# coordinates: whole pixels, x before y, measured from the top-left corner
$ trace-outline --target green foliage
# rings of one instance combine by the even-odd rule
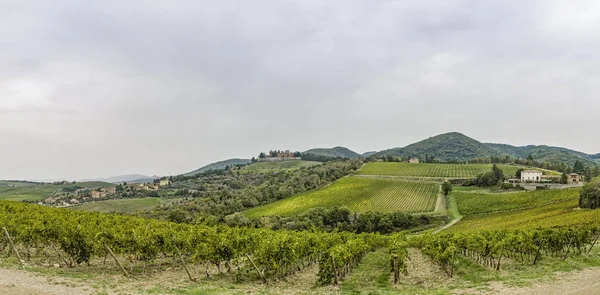
[[[448,196],[448,195],[453,189],[452,184],[450,182],[446,181],[442,184],[442,191],[444,195],[444,196]]]
[[[491,155],[500,155],[496,150],[462,134],[454,132],[439,135],[405,147],[401,148],[392,149],[376,153],[373,157],[390,156],[399,156],[404,158],[408,158],[412,156],[416,156],[424,158],[424,155],[433,156],[443,162],[455,161],[464,162],[475,158],[488,157]]]
[[[275,231],[263,229],[216,227],[172,223],[127,216],[84,212],[45,207],[21,203],[0,201],[0,224],[8,230],[17,245],[25,247],[49,248],[51,243],[57,246],[77,264],[89,262],[94,258],[99,259],[107,254],[107,246],[116,254],[126,256],[132,261],[151,262],[160,257],[176,257],[181,253],[187,261],[198,264],[210,263],[216,266],[233,264],[244,265],[242,272],[254,271],[247,257],[251,257],[253,261],[267,277],[284,277],[305,266],[305,262],[315,262],[325,253],[334,256],[339,262],[338,270],[340,275],[346,274],[350,270],[347,266],[358,261],[359,256],[365,252],[387,244],[387,237],[375,234],[325,233],[316,231],[302,232]],[[327,276],[326,270],[322,270],[323,276]]]
[[[316,156],[320,156],[332,158],[342,158],[355,159],[360,157],[359,154],[347,148],[338,146],[333,148],[316,148],[308,150],[301,154],[310,154]]]
[[[166,220],[170,210],[181,209],[190,213],[194,221],[200,212],[200,219],[213,219],[209,216],[215,216],[217,220],[221,220],[224,216],[262,205],[267,204],[318,188],[325,186],[351,173],[362,166],[362,162],[358,160],[342,160],[323,164],[286,171],[255,173],[246,173],[242,170],[227,170],[213,171],[191,176],[179,176],[173,177],[173,183],[169,188],[160,190],[162,195],[171,196],[181,195],[180,201],[151,211],[145,216]]]
[[[562,173],[560,181],[560,183],[565,184],[569,183],[568,182],[568,177],[567,173]]]
[[[387,213],[375,212],[357,213],[345,208],[334,207],[332,208],[318,208],[310,210],[306,213],[293,216],[274,216],[261,218],[261,221],[270,225],[274,229],[303,230],[307,230],[315,228],[321,230],[329,232],[336,231],[345,231],[357,233],[370,233],[374,232],[385,234],[405,230],[435,226],[442,225],[447,221],[445,217],[441,217],[417,216],[401,212]],[[231,226],[256,226],[252,219],[243,218],[237,213],[235,223],[232,221],[226,223]]]
[[[456,264],[456,255],[462,255],[477,261],[482,264],[497,270],[501,268],[502,258],[506,257],[523,264],[536,264],[545,256],[562,257],[566,259],[569,255],[588,253],[600,237],[600,228],[597,224],[587,226],[579,226],[560,229],[541,229],[484,231],[473,233],[455,233],[436,235],[425,235],[417,236],[409,240],[410,244],[421,249],[423,253],[431,257],[442,264],[446,268],[451,278]]]
[[[418,164],[404,163],[370,162],[366,164],[363,168],[359,170],[359,174],[370,175],[385,175],[396,176],[419,177],[459,178],[472,178],[493,168],[492,164],[428,164],[422,163]],[[509,175],[514,175],[519,166],[507,165],[497,165],[498,168],[502,169],[503,173]]]
[[[482,187],[489,187],[496,186],[500,184],[504,181],[504,172],[495,164],[493,164],[492,169],[490,172],[485,173],[478,175],[473,181],[472,179],[472,184],[475,185]]]
[[[210,171],[219,170],[223,170],[227,167],[237,166],[240,165],[242,166],[252,162],[251,161],[250,159],[239,159],[235,158],[237,159],[230,159],[213,163],[202,167],[198,169],[184,174],[184,176],[191,176],[196,175]]]
[[[336,207],[343,206],[354,212],[363,212],[374,211],[387,213],[392,212],[409,212],[413,213],[433,211],[439,194],[439,184],[431,182],[421,182],[390,178],[377,178],[353,176],[344,178],[324,188],[304,193],[273,203],[246,211],[245,215],[250,217],[273,216],[277,215],[286,216],[300,214],[314,208],[325,207]]]
[[[586,184],[581,191],[580,196],[579,202],[579,206],[582,208],[595,209],[600,208],[600,181],[595,181]]]

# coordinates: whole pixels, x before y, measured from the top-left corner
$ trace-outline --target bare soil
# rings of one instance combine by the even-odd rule
[[[600,294],[600,268],[593,268],[585,270],[569,273],[560,273],[556,275],[556,279],[550,282],[546,282],[535,284],[530,287],[521,288],[511,287],[507,287],[499,283],[495,283],[491,284],[491,294],[524,295],[573,295],[580,294],[593,295]]]
[[[94,294],[95,292],[92,288],[83,286],[79,283],[74,282],[63,278],[49,278],[40,276],[23,270],[5,269],[0,269],[0,294],[23,295],[81,295]]]

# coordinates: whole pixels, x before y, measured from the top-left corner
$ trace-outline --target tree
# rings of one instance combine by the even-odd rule
[[[586,184],[581,191],[580,195],[579,204],[580,207],[583,208],[595,209],[600,207],[600,181],[591,182]]]
[[[263,152],[262,151],[259,155],[259,158],[262,159],[266,158],[266,154]]]
[[[520,179],[521,177],[521,175],[524,170],[524,169],[521,168],[517,170],[516,173],[516,178]]]
[[[563,184],[567,184],[568,182],[568,175],[565,173],[564,172],[561,176],[560,182]]]
[[[500,182],[504,180],[504,173],[495,163],[492,168],[492,173],[493,171],[495,181],[496,183]]]
[[[583,162],[578,160],[576,160],[573,166],[573,172],[579,174],[584,174],[585,172],[585,166]]]
[[[442,191],[444,195],[444,196],[448,196],[448,195],[452,190],[453,189],[452,185],[449,181],[445,181],[442,185]]]
[[[587,167],[585,170],[584,177],[584,181],[586,182],[590,182],[594,178],[592,170],[590,167]]]

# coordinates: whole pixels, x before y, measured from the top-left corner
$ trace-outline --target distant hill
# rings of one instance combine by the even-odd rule
[[[252,161],[249,159],[243,159],[233,158],[235,159],[230,159],[213,163],[205,166],[193,171],[184,174],[184,176],[189,176],[209,171],[214,170],[222,170],[226,168],[227,166],[238,165],[244,165],[249,163]]]
[[[497,150],[487,146],[476,140],[456,132],[452,132],[435,136],[430,138],[407,146],[402,148],[395,148],[379,152],[374,155],[379,156],[400,156],[405,158],[412,157],[423,157],[427,154],[434,155],[436,159],[443,161],[449,161],[453,160],[464,161],[481,157],[486,157],[500,154]]]
[[[155,179],[160,178],[160,176],[149,176],[137,174],[129,174],[131,175],[126,175],[114,176],[105,178],[91,179],[83,179],[78,182],[98,182],[119,183],[127,182],[130,183],[146,183],[151,182]]]
[[[361,155],[347,148],[338,146],[339,147],[329,148],[316,148],[305,151],[303,154],[309,154],[321,156],[332,157],[348,158],[352,159],[360,157]]]
[[[371,152],[366,152],[361,155],[364,157],[368,157],[377,153],[376,151],[369,151]]]
[[[572,164],[577,160],[579,160],[589,164],[593,161],[599,161],[596,158],[600,159],[600,155],[589,155],[581,152],[559,147],[554,147],[542,145],[538,146],[532,145],[520,147],[505,144],[483,143],[458,132],[456,132],[442,134],[401,148],[394,148],[376,153],[375,156],[400,156],[405,158],[413,156],[424,158],[426,154],[435,156],[436,159],[443,161],[467,161],[476,158],[483,158],[493,156],[502,157],[507,154],[513,158],[527,158],[530,154],[536,161],[561,162],[566,162]]]

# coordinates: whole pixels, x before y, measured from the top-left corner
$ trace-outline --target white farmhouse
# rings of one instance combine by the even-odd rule
[[[521,181],[524,182],[540,182],[542,178],[543,173],[541,171],[533,170],[526,170],[521,173]]]

